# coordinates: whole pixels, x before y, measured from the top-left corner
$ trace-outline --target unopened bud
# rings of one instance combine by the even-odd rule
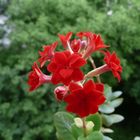
[[[83,126],[83,122],[82,119],[77,117],[78,118],[74,118],[75,125],[80,128],[84,127]]]
[[[81,47],[85,49],[87,46],[87,41],[86,40],[82,40],[81,43]]]
[[[86,126],[87,132],[93,131],[92,130],[94,126],[94,123],[92,121],[88,121],[86,124]]]
[[[57,87],[56,87],[54,91],[55,97],[58,101],[62,101],[67,93],[67,89],[63,86],[59,86]]]

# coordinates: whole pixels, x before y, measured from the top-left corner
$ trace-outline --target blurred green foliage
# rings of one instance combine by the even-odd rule
[[[58,33],[65,33],[72,30],[75,34],[78,31],[92,31],[96,33],[100,33],[104,39],[106,43],[110,45],[112,50],[116,51],[120,57],[123,67],[122,81],[121,83],[124,93],[128,93],[135,98],[138,103],[140,103],[140,71],[138,70],[140,62],[140,21],[140,0],[132,0],[130,1],[124,0],[75,0],[15,0],[7,1],[7,6],[4,2],[4,0],[0,0],[0,4],[4,3],[5,11],[9,18],[7,25],[11,27],[12,31],[10,35],[11,43],[10,48],[4,48],[1,44],[0,49],[0,140],[39,140],[56,139],[51,137],[53,136],[52,115],[58,108],[58,104],[56,104],[53,97],[53,93],[51,85],[44,85],[33,93],[28,93],[28,87],[26,83],[27,79],[27,75],[31,68],[32,63],[38,58],[38,50],[41,50],[41,46],[45,44],[49,44],[58,39],[57,36]],[[116,86],[117,80],[115,80],[111,74],[104,74],[102,80],[112,86]],[[101,57],[97,52],[94,56],[97,63],[96,58]],[[4,31],[0,30],[0,38]],[[91,68],[89,66],[84,70],[86,71]]]

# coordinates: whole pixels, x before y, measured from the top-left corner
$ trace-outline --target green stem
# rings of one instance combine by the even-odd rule
[[[86,127],[86,123],[85,118],[82,118],[83,124],[83,129],[84,137],[88,136],[87,135]]]

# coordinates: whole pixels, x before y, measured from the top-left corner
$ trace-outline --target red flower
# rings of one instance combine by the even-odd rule
[[[103,84],[95,83],[91,80],[90,80],[84,84],[83,87],[82,87],[75,83],[71,83],[69,87],[71,93],[64,98],[65,102],[68,104],[66,108],[67,111],[70,112],[74,113],[80,116],[81,117],[85,117],[91,114],[98,112],[98,106],[104,103],[105,99],[104,94],[103,96],[104,86]]]
[[[78,81],[82,80],[84,75],[83,74],[81,70],[80,71],[80,67],[84,65],[86,62],[80,55],[76,54],[72,54],[68,51],[63,51],[65,52],[56,52],[54,56],[54,57],[51,62],[48,66],[48,71],[52,72],[52,82],[53,84],[57,84],[61,82],[66,85],[68,85],[72,80],[77,81]]]
[[[98,51],[98,50],[103,48],[107,48],[108,46],[105,45],[100,35],[94,34],[93,34],[90,39],[90,43],[89,46],[92,46],[92,50],[93,52]]]
[[[120,60],[117,56],[115,52],[112,53],[112,54],[108,51],[104,53],[106,54],[105,55],[104,60],[109,68],[112,72],[115,78],[116,77],[120,82],[121,77],[120,79],[120,73],[122,72],[122,68],[120,64]]]
[[[67,47],[67,43],[70,39],[73,33],[72,32],[68,32],[65,36],[60,34],[58,34],[59,37],[61,42],[62,42],[63,47],[66,48]]]
[[[56,47],[58,44],[58,42],[54,42],[53,44],[48,46],[47,44],[47,46],[43,46],[44,49],[43,52],[39,51],[39,53],[41,57],[41,58],[38,59],[38,60],[40,63],[41,67],[43,67],[47,60],[51,60],[54,54],[54,51]]]
[[[35,61],[32,67],[33,71],[30,72],[29,75],[28,83],[30,87],[29,91],[32,91],[39,87],[41,85],[45,83],[51,82],[51,76],[46,76],[48,75],[43,74],[36,63]]]
[[[93,52],[98,51],[101,49],[109,47],[105,45],[100,35],[95,34],[91,33],[89,33],[88,32],[87,37],[89,41],[88,40],[89,44],[88,43],[87,48],[84,55],[84,58],[88,58]]]

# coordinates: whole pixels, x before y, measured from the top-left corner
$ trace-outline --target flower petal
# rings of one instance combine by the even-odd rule
[[[83,80],[84,76],[83,72],[79,69],[74,69],[73,71],[72,78],[74,81],[78,81]]]
[[[102,92],[104,91],[104,85],[101,83],[96,83],[96,89]]]
[[[57,83],[61,82],[61,78],[57,71],[54,73],[53,72],[52,79],[51,80],[53,84],[59,84]]]
[[[55,72],[57,69],[57,64],[55,62],[51,62],[47,67],[47,70],[50,72]]]
[[[69,63],[70,67],[77,68],[78,68],[86,64],[86,61],[81,57],[77,54],[73,54],[69,59],[70,62]]]
[[[36,89],[39,85],[39,76],[35,73],[37,72],[33,71],[29,73],[28,80],[28,85],[30,86],[29,91],[32,91]]]
[[[71,69],[61,69],[59,72],[60,75],[65,79],[71,76],[73,72],[73,70]]]
[[[85,93],[89,93],[93,91],[94,88],[95,90],[95,86],[96,87],[94,82],[92,80],[88,80],[84,85],[83,90],[84,88]]]
[[[71,84],[70,82],[69,88],[70,92],[73,92],[75,90],[83,89],[82,88],[80,85],[73,82]]]
[[[70,39],[73,33],[71,32],[69,32],[65,35],[58,34],[59,37],[61,42],[62,43],[64,48],[68,47],[67,46],[67,43]]]
[[[64,53],[60,52],[56,52],[54,56],[55,62],[61,65],[65,65],[67,62],[67,57]]]

